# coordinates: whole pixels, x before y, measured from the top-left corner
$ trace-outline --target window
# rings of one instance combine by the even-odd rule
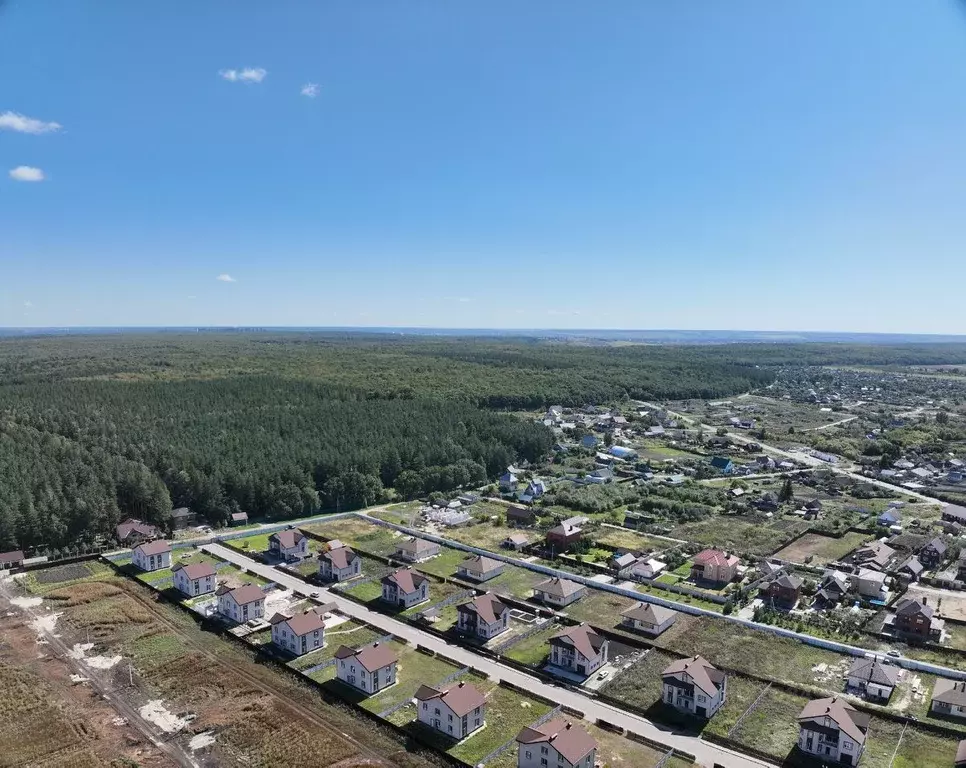
[[[428,704],[424,702],[422,705],[423,711],[428,710]]]
[[[531,751],[526,751],[525,755],[527,760],[528,760],[532,759],[532,755]]]
[[[851,742],[847,741],[843,741],[842,748],[845,751],[851,751]]]
[[[440,715],[441,713],[439,708],[435,708],[435,715]]]
[[[542,746],[541,749],[541,754],[545,755],[550,753],[547,747],[546,746]]]
[[[448,714],[448,721],[451,722],[453,721],[453,716],[452,714]]]
[[[540,764],[543,766],[547,766],[548,764],[548,762],[546,758],[541,758],[541,760]]]

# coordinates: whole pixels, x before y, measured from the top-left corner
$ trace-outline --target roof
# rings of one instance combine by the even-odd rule
[[[698,655],[693,657],[677,660],[663,670],[662,677],[677,676],[684,673],[690,676],[696,686],[707,695],[715,696],[722,686],[725,675],[702,657]]]
[[[552,596],[561,598],[569,596],[584,589],[583,585],[557,577],[553,577],[535,585],[534,590],[548,594]]]
[[[940,537],[936,537],[926,544],[923,549],[927,549],[928,548],[934,550],[941,555],[947,551],[947,547],[944,541]]]
[[[488,624],[496,622],[498,618],[507,610],[507,606],[496,598],[489,594],[483,594],[466,603],[461,604],[457,606],[458,612],[467,612],[476,613],[482,620]]]
[[[176,509],[172,510],[171,516],[174,518],[189,517],[193,514],[188,507],[181,507]]]
[[[901,598],[896,605],[896,616],[911,617],[920,615],[931,620],[935,612],[933,606],[929,605],[925,602],[925,598],[921,601],[910,598]]]
[[[446,704],[458,718],[468,714],[475,709],[484,705],[485,697],[476,687],[469,683],[460,682],[441,689],[434,688],[426,685],[421,685],[415,694],[415,698],[420,701],[429,701],[437,699]]]
[[[417,553],[429,551],[434,548],[438,548],[439,545],[424,539],[414,537],[410,537],[405,541],[397,545],[397,550],[417,554]]]
[[[532,510],[528,508],[516,506],[511,506],[507,508],[506,514],[508,518],[521,518],[530,519],[535,517],[536,513]]]
[[[851,705],[839,697],[831,697],[810,701],[803,709],[798,718],[799,722],[806,720],[817,719],[827,717],[833,721],[839,729],[860,745],[865,741],[869,720],[869,715],[859,712]]]
[[[738,558],[733,555],[729,556],[725,551],[710,548],[704,550],[694,557],[694,563],[700,565],[711,565],[718,566],[733,565],[738,562]]]
[[[280,548],[289,549],[297,546],[300,542],[306,538],[300,531],[292,529],[287,529],[269,535],[269,541],[278,541]]]
[[[572,723],[562,716],[541,725],[524,728],[517,737],[517,742],[524,744],[536,744],[545,743],[551,746],[572,765],[576,764],[597,748],[597,742],[581,725]]]
[[[775,585],[781,588],[796,590],[800,589],[803,583],[803,579],[791,574],[783,573],[769,580],[768,586]]]
[[[227,594],[239,605],[244,605],[265,599],[265,594],[261,588],[252,584],[248,584],[233,589],[223,585],[216,590],[216,594],[220,596]]]
[[[592,658],[600,653],[602,647],[607,642],[605,638],[583,622],[582,624],[562,630],[550,638],[550,645],[562,645],[574,648],[587,658]]]
[[[334,658],[341,659],[353,658],[364,668],[371,673],[392,664],[398,662],[398,655],[387,645],[376,642],[371,645],[367,645],[358,650],[344,645],[337,648]]]
[[[529,538],[526,534],[513,534],[508,536],[506,540],[516,545],[524,544],[528,542]]]
[[[922,573],[924,569],[923,565],[917,557],[911,557],[903,563],[899,570],[910,570],[913,574],[918,575]]]
[[[22,551],[17,550],[3,553],[0,553],[0,563],[15,563],[23,561],[24,555]]]
[[[501,561],[479,555],[475,555],[466,559],[459,564],[459,568],[474,573],[483,574],[503,565]]]
[[[937,678],[933,692],[933,701],[935,701],[962,706],[966,706],[966,681],[956,681],[946,678]]]
[[[325,552],[320,555],[320,558],[327,560],[331,563],[334,568],[341,569],[347,568],[358,556],[350,547],[340,547]]]
[[[148,542],[137,545],[132,551],[136,551],[140,550],[142,554],[149,556],[171,552],[171,546],[169,542],[165,540],[155,540],[157,541]]]
[[[612,557],[612,561],[616,566],[621,567],[633,564],[638,559],[633,553],[624,553],[622,554],[616,554]]]
[[[729,458],[725,457],[716,457],[718,456],[712,458],[711,463],[712,466],[719,469],[723,469],[729,467],[734,463]]]
[[[899,669],[891,665],[885,665],[874,659],[864,658],[858,658],[852,664],[848,673],[848,678],[858,678],[864,681],[880,685],[894,687],[898,681]]]
[[[158,533],[156,527],[133,518],[129,518],[116,525],[116,535],[119,540],[125,539],[132,533],[136,533],[146,536],[154,536]]]
[[[231,518],[234,521],[248,520],[248,514],[245,512],[232,513]]]
[[[401,568],[386,576],[381,580],[383,584],[392,584],[396,585],[398,589],[407,594],[415,592],[428,579],[420,573],[407,568]]]
[[[555,536],[560,537],[568,537],[582,534],[580,526],[570,525],[566,521],[550,529],[547,533],[547,537]]]
[[[287,622],[292,632],[298,636],[302,636],[314,631],[324,631],[325,627],[324,620],[324,615],[325,611],[320,611],[316,608],[311,608],[303,612],[292,616],[279,613],[275,614],[269,622],[273,625],[277,623]]]
[[[215,568],[209,563],[194,563],[186,565],[178,563],[172,570],[173,572],[182,571],[189,580],[193,580],[215,576],[216,572]]]
[[[658,605],[650,603],[641,602],[623,611],[620,615],[630,618],[658,625],[676,616],[676,612]]]

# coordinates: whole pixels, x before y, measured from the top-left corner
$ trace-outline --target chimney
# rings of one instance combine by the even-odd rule
[[[373,643],[372,647],[375,648],[379,647],[379,642],[377,641]]]
[[[458,685],[458,688],[461,689],[464,687],[465,683],[465,681],[461,681]]]
[[[922,604],[925,605],[927,604],[927,597],[924,595],[922,598]]]

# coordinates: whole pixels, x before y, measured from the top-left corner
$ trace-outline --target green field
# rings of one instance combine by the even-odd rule
[[[446,547],[442,547],[439,555],[425,562],[415,564],[414,567],[419,571],[424,573],[441,577],[455,577],[457,566],[469,557],[467,552]]]
[[[254,553],[267,552],[269,548],[269,537],[272,535],[268,533],[262,533],[248,536],[230,539],[228,543],[239,549]],[[310,541],[310,549],[313,542]]]
[[[634,606],[636,601],[609,592],[597,591],[590,591],[587,596],[564,609],[566,615],[580,622],[586,622],[603,629],[612,629],[617,628],[621,620],[620,612]]]
[[[413,648],[394,641],[393,646],[399,655],[396,683],[378,694],[367,698],[361,702],[361,706],[372,712],[379,713],[412,698],[420,685],[434,685],[460,670],[460,667],[442,659],[419,652]]]
[[[665,550],[677,546],[675,542],[638,533],[629,529],[620,529],[608,526],[602,526],[594,535],[595,542],[618,548],[625,548],[630,551],[636,552]]]
[[[546,576],[524,568],[516,566],[506,565],[503,572],[498,576],[484,583],[483,588],[498,594],[510,595],[519,599],[528,600],[532,597],[533,588],[536,584],[546,580]]]
[[[809,523],[798,519],[782,519],[778,518],[768,521],[742,517],[716,515],[701,521],[684,523],[674,527],[671,532],[671,536],[707,546],[711,546],[755,556],[769,555],[780,548],[809,527]]]
[[[523,664],[539,667],[550,653],[549,639],[561,629],[560,625],[552,624],[545,629],[512,645],[503,655]],[[499,637],[494,642],[500,643]]]
[[[815,533],[808,533],[775,553],[776,557],[796,563],[804,563],[808,557],[812,558],[809,562],[814,565],[821,565],[839,560],[846,555],[870,539],[870,535],[857,532],[847,532],[840,539]]]
[[[679,657],[654,649],[647,652],[644,657],[619,674],[612,680],[604,685],[601,692],[640,710],[646,710],[660,701],[662,693],[661,672]]]
[[[773,756],[780,762],[786,758],[796,745],[799,734],[798,715],[810,699],[772,688],[763,697],[756,709],[745,718],[732,738],[739,743]]]

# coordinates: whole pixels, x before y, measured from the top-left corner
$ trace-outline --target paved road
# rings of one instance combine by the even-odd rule
[[[507,681],[543,697],[584,713],[589,720],[601,719],[653,740],[695,755],[699,765],[711,766],[715,763],[732,768],[761,768],[772,764],[736,753],[696,737],[676,733],[658,726],[644,718],[618,709],[578,693],[554,686],[457,645],[453,645],[438,637],[385,615],[373,612],[331,591],[312,585],[217,544],[207,544],[202,549],[305,596],[317,591],[322,593],[321,599],[334,601],[342,613],[370,624],[384,631],[442,654],[453,660],[484,672],[493,679]]]

